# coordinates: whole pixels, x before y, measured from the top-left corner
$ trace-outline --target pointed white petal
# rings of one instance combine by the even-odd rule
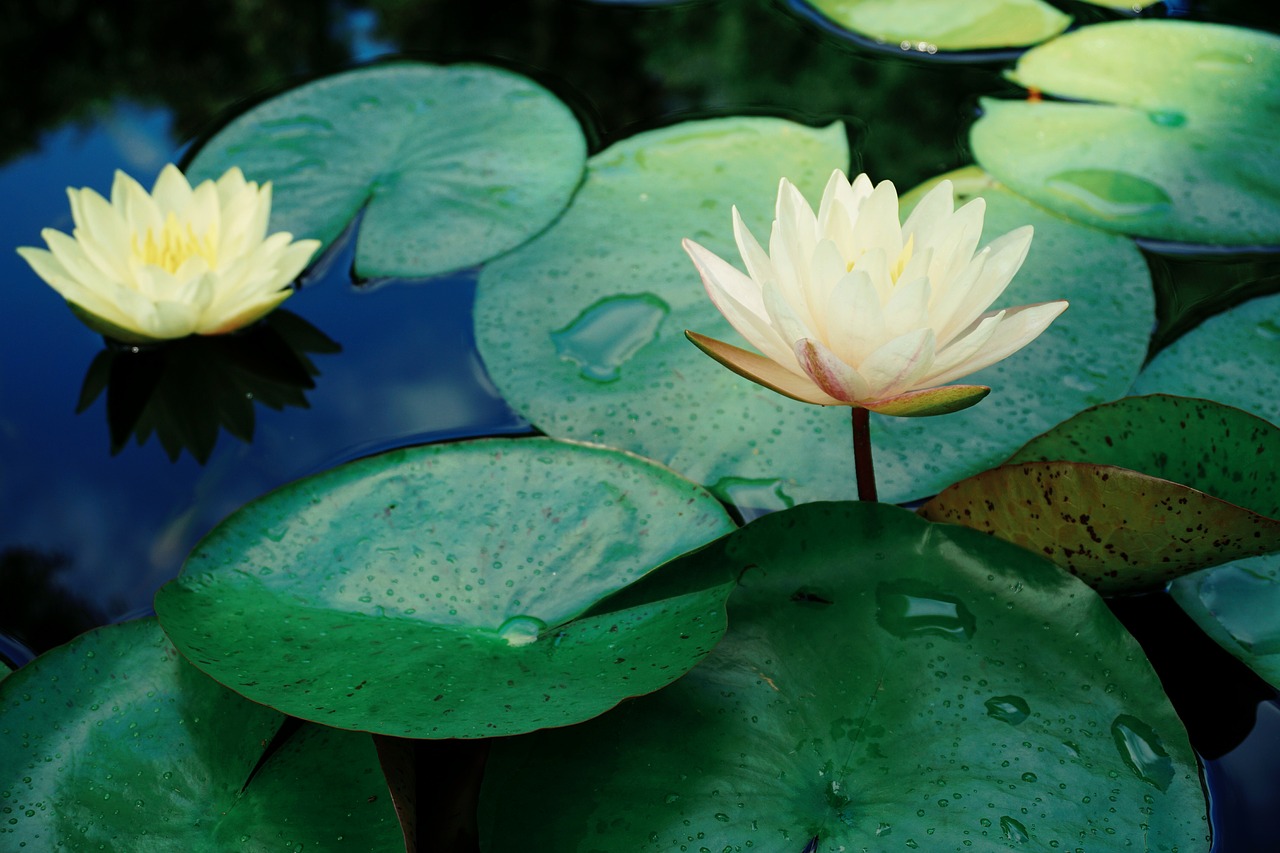
[[[1039,336],[1068,306],[1066,300],[1022,306],[1006,310],[996,329],[984,346],[962,363],[945,372],[932,378],[932,383],[941,385],[978,371],[1015,353]]]

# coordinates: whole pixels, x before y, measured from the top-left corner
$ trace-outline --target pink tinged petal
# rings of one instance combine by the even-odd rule
[[[902,231],[904,241],[914,235],[916,252],[926,246],[929,236],[935,233],[942,222],[953,213],[954,207],[952,182],[944,179],[931,189],[916,205],[903,224]]]
[[[820,342],[812,339],[802,339],[795,344],[795,355],[802,368],[824,394],[845,404],[854,404],[870,396],[868,384],[858,371],[845,363]]]
[[[854,224],[853,243],[854,256],[862,252],[877,249],[881,250],[887,259],[896,261],[902,251],[903,243],[896,190],[891,181],[881,181],[862,204]]]
[[[1012,355],[1039,336],[1068,306],[1066,300],[1022,306],[1005,310],[1003,317],[986,344],[968,359],[947,372],[935,377],[932,381],[938,384],[944,384],[978,371]]]
[[[774,280],[774,271],[768,255],[745,224],[735,205],[732,209],[733,225],[735,240],[749,276],[761,286]]]
[[[933,330],[928,328],[912,331],[891,340],[873,352],[857,366],[869,386],[869,399],[877,399],[898,394],[915,389],[919,378],[927,373],[933,361],[935,340]]]
[[[845,405],[842,401],[823,392],[809,377],[787,370],[777,363],[760,355],[708,337],[686,330],[686,337],[706,354],[739,375],[785,396],[804,402],[820,405]]]
[[[789,341],[784,341],[778,330],[773,327],[768,314],[765,310],[759,285],[723,260],[687,238],[682,244],[698,269],[713,304],[743,338],[770,358],[787,365],[794,362]]]
[[[190,207],[193,193],[188,180],[174,164],[167,164],[161,171],[155,183],[151,194],[160,211],[161,218],[165,219],[169,213],[176,213],[181,221],[185,219]]]
[[[862,402],[860,406],[883,415],[902,417],[923,417],[948,414],[968,408],[979,402],[990,393],[990,387],[977,385],[951,385],[941,387],[918,390],[870,402]]]
[[[883,307],[884,321],[888,335],[896,336],[928,326],[928,306],[931,292],[928,278],[921,277],[895,286],[891,298]]]
[[[865,273],[857,270],[846,275],[832,292],[827,308],[828,323],[834,331],[824,340],[840,360],[856,367],[870,354],[886,342],[885,324],[877,291]]]

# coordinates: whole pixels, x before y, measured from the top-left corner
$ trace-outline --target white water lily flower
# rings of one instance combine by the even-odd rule
[[[271,204],[271,183],[247,182],[239,168],[232,168],[216,181],[206,180],[194,188],[174,165],[164,167],[150,195],[124,172],[116,171],[109,202],[92,189],[68,189],[75,228],[72,237],[51,228],[41,231],[49,250],[27,247],[17,249],[38,275],[63,296],[86,324],[109,337],[133,343],[179,338],[192,334],[213,335],[233,331],[266,315],[294,291],[288,286],[301,272],[321,244],[315,240],[292,241],[291,233],[266,234]]]
[[[714,303],[735,329],[763,355],[691,332],[685,333],[703,351],[741,375],[794,399],[821,405],[845,405],[898,416],[939,415],[972,406],[991,390],[984,386],[947,384],[1007,357],[1035,339],[1068,305],[1064,300],[987,312],[1022,264],[1033,236],[1030,225],[1003,235],[975,253],[981,234],[986,203],[979,197],[955,211],[951,182],[941,181],[900,225],[897,192],[888,180],[873,187],[865,173],[850,183],[838,169],[829,180],[816,215],[794,184],[782,179],[767,254],[733,209],[734,234],[748,275],[691,240],[683,241]]]

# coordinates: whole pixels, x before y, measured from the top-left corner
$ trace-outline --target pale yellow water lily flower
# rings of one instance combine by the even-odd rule
[[[321,244],[311,239],[294,241],[288,232],[267,235],[272,185],[246,181],[240,169],[232,168],[216,181],[206,180],[193,188],[177,166],[166,165],[149,195],[134,179],[117,170],[109,201],[91,189],[68,189],[74,225],[72,237],[51,228],[41,231],[49,250],[26,247],[17,250],[41,278],[54,288],[89,326],[111,338],[134,343],[179,338],[192,334],[215,335],[232,331],[260,319],[293,293],[290,283],[300,274]]]
[[[740,334],[763,355],[692,332],[685,333],[701,350],[741,375],[791,398],[815,404],[860,407],[885,414],[907,416],[942,414],[972,406],[991,391],[987,386],[947,384],[1003,359],[1032,341],[1068,306],[1064,300],[988,312],[1023,263],[1033,237],[1030,225],[1000,236],[978,251],[986,205],[980,197],[955,210],[951,182],[940,181],[901,224],[896,189],[888,180],[874,186],[865,174],[850,181],[838,170],[829,180],[816,214],[794,185],[782,179],[767,254],[733,208],[734,233],[747,275],[690,239],[683,242],[716,306]]]

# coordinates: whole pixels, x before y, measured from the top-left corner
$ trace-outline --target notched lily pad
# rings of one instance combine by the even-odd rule
[[[501,68],[464,64],[445,66],[400,62],[366,67],[316,80],[264,102],[232,121],[202,147],[188,169],[194,178],[216,177],[232,166],[240,166],[250,180],[274,182],[271,228],[332,243],[361,211],[355,263],[358,276],[424,277],[478,264],[518,246],[547,226],[564,209],[580,179],[587,150],[580,126],[569,108],[535,82]]]
[[[181,658],[151,618],[94,630],[44,655],[0,683],[0,815],[0,848],[7,850],[129,850],[137,853],[308,850],[404,851],[404,845],[370,737],[305,724],[262,761],[264,750],[286,721],[282,715],[241,698],[195,670]]]
[[[678,677],[709,652],[724,631],[725,576],[671,589],[652,579],[642,588],[663,592],[608,598],[658,566],[733,529],[730,517],[710,494],[666,469],[621,451],[543,439],[498,439],[399,450],[351,463],[287,486],[240,509],[195,548],[180,577],[161,589],[154,604],[166,631],[196,666],[254,701],[331,726],[413,737],[486,737],[574,723],[598,714],[628,696],[655,690]]]
[[[963,4],[944,0],[807,0],[807,4],[839,26],[874,41],[932,53],[938,51],[956,51],[1029,46],[1053,37],[1067,28],[1072,18],[1042,0],[967,0]]]
[[[1084,27],[1026,52],[1010,77],[1021,85],[1071,102],[1036,99],[1021,101],[983,100],[983,115],[971,130],[970,142],[976,161],[1016,192],[1055,212],[1108,230],[1174,241],[1236,245],[1280,244],[1280,185],[1273,165],[1280,157],[1280,139],[1273,131],[1280,100],[1280,37],[1250,29],[1180,21],[1136,20]]]
[[[540,847],[558,850],[678,851],[682,849],[787,851],[1003,849],[1019,839],[1029,849],[1208,850],[1205,802],[1187,735],[1138,645],[1087,587],[1034,555],[969,530],[926,523],[906,511],[881,504],[813,503],[767,516],[701,551],[700,560],[722,563],[743,579],[730,601],[731,630],[708,659],[675,684],[571,729],[549,730],[494,744],[479,811],[483,849],[495,853],[527,850],[530,826],[537,826]]]
[[[1158,586],[1190,571],[1280,549],[1280,473],[1261,461],[1280,454],[1280,429],[1245,412],[1210,401],[1160,395],[1127,398],[1084,411],[1027,444],[1004,465],[953,485],[919,509],[924,517],[980,529],[1043,554],[1104,592],[1122,592]]]

